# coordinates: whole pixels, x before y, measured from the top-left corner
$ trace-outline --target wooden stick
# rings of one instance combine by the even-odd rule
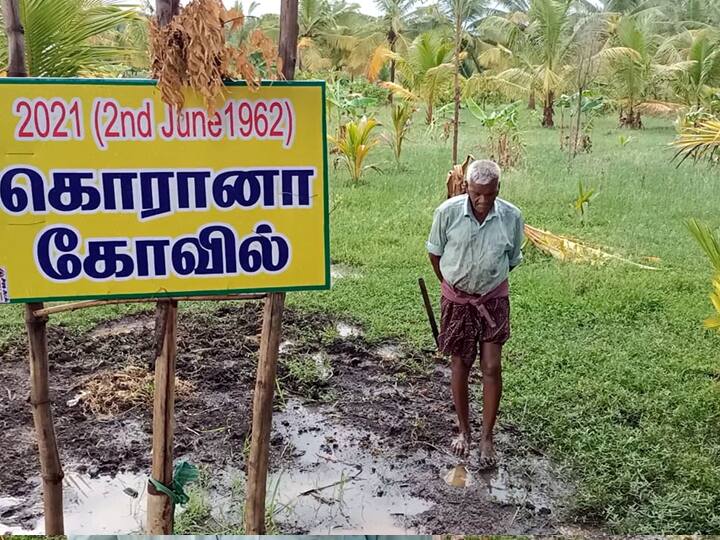
[[[24,29],[21,23],[18,0],[2,0],[2,9],[4,14],[5,28],[8,40],[9,63],[8,72],[8,77],[28,77],[25,60],[25,44]]]
[[[165,301],[165,313],[163,345],[155,366],[155,383],[153,424],[152,478],[169,487],[173,479],[173,453],[175,385],[176,341],[177,317],[177,301]],[[146,530],[149,535],[170,535],[173,531],[174,505],[168,496],[158,491],[148,482],[147,521]]]
[[[42,309],[35,312],[35,316],[42,317],[54,314],[110,305],[159,302],[157,299],[149,298],[139,298],[137,299],[97,300],[84,301],[58,305]],[[176,302],[199,301],[222,301],[245,300],[253,300],[266,298],[267,294],[261,293],[256,294],[218,295],[183,297],[177,297],[170,299]]]
[[[285,79],[290,80],[294,79],[297,57],[298,19],[298,0],[282,0],[280,22],[279,49],[278,48],[279,55],[282,61],[282,72]]]
[[[46,326],[47,318],[34,316],[34,311],[42,308],[42,304],[25,304],[25,319],[29,341],[29,353],[31,384],[31,402],[38,447],[43,485],[43,493],[45,528],[45,535],[52,536],[64,535],[63,501],[62,481],[64,477],[60,461],[54,429],[49,390],[49,371]]]
[[[282,325],[282,318],[286,293],[272,293],[266,298],[256,382],[253,403],[253,417],[250,454],[247,466],[248,476],[245,512],[245,534],[265,534],[265,509],[266,487],[269,457],[269,449],[272,420],[273,398]]]

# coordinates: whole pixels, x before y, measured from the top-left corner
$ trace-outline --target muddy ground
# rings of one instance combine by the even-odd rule
[[[279,375],[282,393],[278,402],[272,442],[271,466],[285,475],[279,491],[293,492],[292,497],[278,495],[277,526],[282,533],[330,532],[377,529],[373,532],[553,534],[575,530],[567,526],[566,507],[572,492],[570,484],[560,479],[557,468],[527,444],[519,430],[499,419],[497,438],[503,465],[494,472],[483,473],[475,469],[476,454],[466,464],[471,478],[463,488],[449,485],[443,479],[457,462],[444,451],[453,433],[453,411],[449,395],[449,370],[429,353],[395,343],[368,343],[357,328],[320,314],[300,314],[286,311]],[[151,405],[129,404],[104,417],[90,413],[92,396],[80,395],[90,379],[133,366],[148,370],[153,354],[152,333],[153,313],[147,312],[101,325],[87,334],[50,324],[49,329],[51,386],[58,440],[65,471],[95,479],[129,473],[147,474],[150,461]],[[260,328],[261,305],[247,303],[206,311],[182,312],[179,320],[177,374],[193,389],[176,404],[175,455],[214,471],[245,471],[244,450],[251,419],[251,403]],[[5,441],[0,469],[0,527],[34,527],[39,515],[38,466],[28,397],[29,381],[25,340],[19,338],[0,349],[0,430]],[[480,432],[479,415],[475,414],[474,431]],[[367,513],[354,507],[367,505]]]

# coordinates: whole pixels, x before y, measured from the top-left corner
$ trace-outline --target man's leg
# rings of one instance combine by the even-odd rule
[[[452,449],[455,454],[461,456],[466,455],[469,451],[470,440],[471,436],[470,432],[469,415],[469,381],[470,367],[462,357],[454,355],[452,357],[452,370],[451,383],[454,405],[458,419],[459,435],[452,443]]]
[[[480,460],[481,466],[488,467],[495,465],[496,461],[493,433],[502,392],[502,379],[501,360],[502,344],[483,342],[481,348],[481,367],[483,378],[483,422],[480,449],[481,456]]]

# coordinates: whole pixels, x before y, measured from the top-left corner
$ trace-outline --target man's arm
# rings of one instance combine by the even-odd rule
[[[432,253],[429,253],[429,258],[434,271],[439,281],[442,282],[443,278],[440,268],[440,261],[441,257]]]
[[[513,240],[513,248],[510,255],[509,266],[510,271],[519,266],[523,259],[522,249],[522,245],[524,241],[524,221],[521,215],[517,219],[515,234]]]
[[[438,208],[434,214],[432,224],[426,246],[429,256],[431,264],[436,275],[442,283],[443,277],[440,268],[440,262],[447,239],[446,240],[445,228],[443,222],[443,216]]]

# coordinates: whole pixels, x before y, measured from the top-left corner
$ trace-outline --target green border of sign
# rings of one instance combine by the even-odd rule
[[[165,298],[173,297],[216,296],[231,294],[328,290],[331,286],[330,227],[329,198],[329,178],[327,136],[326,81],[322,80],[304,80],[302,81],[261,81],[261,86],[301,86],[321,87],[322,94],[323,169],[324,198],[325,238],[325,285],[235,289],[178,292],[172,293],[139,293],[112,295],[64,296],[44,298],[30,298],[10,299],[10,304],[44,302],[102,299]],[[0,84],[47,84],[141,86],[156,86],[157,81],[152,79],[120,79],[44,78],[0,77]],[[246,81],[226,81],[225,86],[247,86]]]

